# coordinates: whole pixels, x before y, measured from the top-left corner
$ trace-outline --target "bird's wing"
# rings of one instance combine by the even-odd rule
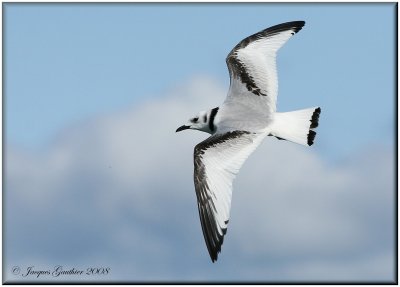
[[[194,181],[198,204],[199,214],[203,233],[210,256],[213,262],[217,259],[217,254],[220,252],[229,219],[232,193],[232,182],[244,162],[265,136],[265,134],[257,134],[244,131],[233,131],[222,134],[215,134],[197,145],[194,150]]]
[[[301,30],[305,23],[304,21],[293,21],[273,26],[248,37],[238,43],[228,55],[226,61],[230,75],[230,89],[225,104],[228,106],[233,104],[240,105],[265,115],[275,112],[276,108],[276,101],[278,90],[278,83],[276,67],[276,53],[294,34]]]

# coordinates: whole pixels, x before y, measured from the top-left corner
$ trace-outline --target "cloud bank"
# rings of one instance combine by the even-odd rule
[[[30,152],[7,145],[5,152],[4,238],[5,242],[4,281],[39,280],[33,276],[20,276],[30,265],[39,270],[51,269],[60,264],[65,268],[110,267],[110,273],[103,276],[66,276],[55,278],[44,275],[38,279],[45,280],[167,281],[326,282],[388,282],[394,280],[394,156],[391,150],[366,145],[365,150],[356,151],[353,156],[338,164],[327,163],[315,149],[267,138],[245,163],[235,181],[230,224],[218,263],[211,264],[205,245],[198,216],[192,176],[193,171],[192,154],[194,145],[207,137],[204,133],[190,131],[175,135],[175,129],[200,110],[218,106],[225,98],[225,89],[208,77],[199,77],[155,100],[148,100],[119,112],[97,117],[62,130],[52,143],[41,151]],[[12,271],[16,265],[22,272],[16,276]]]

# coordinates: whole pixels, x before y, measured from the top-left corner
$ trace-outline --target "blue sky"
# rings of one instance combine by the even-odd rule
[[[300,18],[307,22],[302,33],[282,49],[279,57],[280,95],[277,108],[288,110],[321,104],[323,111],[322,118],[327,129],[321,131],[320,151],[324,147],[334,157],[346,155],[366,142],[377,142],[382,136],[386,142],[392,137],[394,113],[394,9],[392,4],[224,4],[121,4],[117,5],[69,4],[6,4],[5,40],[6,96],[6,137],[8,142],[31,148],[37,148],[46,144],[64,127],[75,121],[84,120],[98,114],[114,111],[160,95],[196,75],[210,75],[227,88],[229,82],[225,59],[231,48],[244,37],[273,24]],[[358,115],[347,119],[346,114]],[[246,23],[238,26],[237,21]]]
[[[393,222],[395,87],[395,4],[50,4],[49,4],[6,3],[4,7],[4,86],[6,170],[5,196],[6,210],[6,267],[18,265],[24,268],[31,264],[45,268],[60,264],[71,266],[86,266],[96,263],[112,265],[112,280],[260,280],[264,281],[361,280],[388,280],[392,278]],[[266,27],[292,20],[305,20],[307,25],[280,50],[278,58],[279,87],[278,110],[287,111],[319,105],[322,109],[316,143],[310,150],[288,143],[268,141],[245,165],[235,183],[235,190],[247,190],[252,196],[236,191],[233,200],[232,221],[219,263],[211,264],[202,238],[191,179],[193,145],[205,138],[205,134],[190,132],[175,136],[175,129],[198,111],[218,106],[224,99],[229,83],[225,57],[241,39]],[[265,214],[261,231],[245,220],[257,220]],[[268,192],[264,192],[262,177],[270,178]],[[245,230],[254,236],[241,238],[241,230]]]

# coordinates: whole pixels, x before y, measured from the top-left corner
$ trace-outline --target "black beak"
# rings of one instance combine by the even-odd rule
[[[189,126],[184,125],[180,127],[175,131],[177,132],[188,129],[191,127]]]

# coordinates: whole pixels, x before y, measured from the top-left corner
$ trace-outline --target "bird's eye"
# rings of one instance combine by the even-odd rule
[[[197,122],[199,118],[197,117],[196,117],[192,119],[191,122],[196,123]]]

